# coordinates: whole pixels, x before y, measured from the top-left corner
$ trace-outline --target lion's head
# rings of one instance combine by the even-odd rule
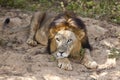
[[[55,57],[60,58],[64,58],[69,56],[78,57],[81,49],[81,41],[84,36],[85,36],[85,32],[81,29],[77,28],[79,27],[74,26],[71,26],[71,24],[73,25],[73,22],[75,26],[75,23],[75,22],[71,20],[72,22],[65,23],[67,22],[58,23],[58,22],[62,20],[66,21],[63,19],[59,20],[57,20],[57,25],[56,26],[51,28],[50,31],[50,47],[49,45],[50,49],[50,52],[53,53],[54,53]]]
[[[55,43],[56,47],[55,55],[59,58],[68,57],[73,49],[75,44],[76,41],[77,43],[77,38],[74,33],[68,30],[60,30],[60,32],[59,30],[57,34],[56,34],[53,42]]]

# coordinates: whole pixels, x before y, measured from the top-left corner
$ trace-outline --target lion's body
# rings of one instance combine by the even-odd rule
[[[56,16],[52,15],[47,15],[44,13],[36,12],[32,18],[32,20],[30,24],[31,28],[30,26],[31,30],[30,28],[31,32],[30,30],[30,36],[29,37],[34,40],[38,42],[36,43],[40,43],[39,44],[47,46],[48,40],[48,33],[49,35],[48,30],[50,24],[54,18]],[[31,44],[31,45],[35,45],[33,44],[35,43]]]
[[[33,16],[31,21],[30,28],[30,33],[29,37],[27,41],[28,44],[33,45],[37,45],[39,42],[39,44],[47,46],[49,53],[54,54],[55,54],[56,58],[58,58],[58,66],[64,69],[71,70],[72,68],[68,59],[69,56],[71,56],[75,58],[73,59],[77,58],[81,59],[81,56],[86,58],[82,60],[84,61],[83,63],[86,67],[90,68],[94,68],[98,66],[97,65],[92,59],[89,53],[91,52],[85,51],[86,53],[82,56],[80,55],[81,48],[82,48],[86,49],[90,51],[92,50],[88,40],[86,27],[85,26],[83,22],[76,16],[75,15],[68,12],[65,12],[56,16],[57,15],[53,15],[45,13],[36,12]],[[68,62],[66,63],[70,65],[64,65],[64,62],[62,61]]]

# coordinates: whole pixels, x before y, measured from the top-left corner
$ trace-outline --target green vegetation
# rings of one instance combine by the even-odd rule
[[[110,51],[109,55],[107,56],[110,58],[119,58],[120,54],[120,50],[115,48],[112,48]]]
[[[51,55],[53,56],[50,56],[49,60],[50,62],[54,62],[56,60],[55,56]]]
[[[82,16],[87,17],[91,17],[97,19],[103,19],[113,22],[120,24],[120,1],[118,0],[0,0],[0,5],[3,7],[8,7],[17,8],[29,10],[35,11],[33,10],[43,10],[41,11],[48,10],[60,11],[62,10],[61,6],[61,2],[63,2],[65,7],[67,10],[71,10],[78,13]]]
[[[120,24],[120,1],[114,0],[80,0],[77,2],[71,1],[69,5],[66,7],[69,9],[75,10],[76,12],[81,14],[83,16],[89,17],[93,17],[97,19],[106,19],[106,20],[114,22]]]

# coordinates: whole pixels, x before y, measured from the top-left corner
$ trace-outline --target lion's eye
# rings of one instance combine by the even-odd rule
[[[58,38],[56,38],[56,41],[60,41],[60,39]]]
[[[70,39],[66,42],[68,43],[72,42],[72,39]]]

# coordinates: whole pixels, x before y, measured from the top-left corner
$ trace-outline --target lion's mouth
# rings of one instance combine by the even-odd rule
[[[70,55],[64,52],[60,53],[62,52],[58,52],[57,54],[56,52],[56,57],[59,58],[65,58],[69,56]]]

